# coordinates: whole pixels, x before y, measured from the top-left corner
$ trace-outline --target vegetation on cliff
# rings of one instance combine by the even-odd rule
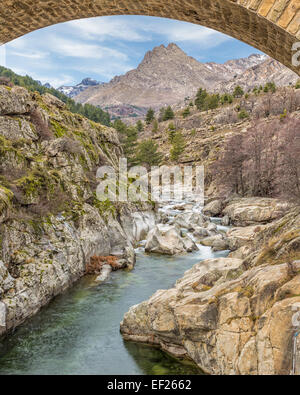
[[[173,108],[174,118],[170,121],[162,121],[163,113],[158,114],[159,123],[152,121],[139,136],[139,142],[152,138],[158,143],[158,149],[163,155],[163,163],[193,163],[205,166],[206,174],[206,189],[208,194],[238,193],[242,196],[294,196],[298,187],[297,174],[300,174],[298,158],[299,144],[300,91],[294,87],[277,87],[270,82],[240,96],[242,92],[238,87],[234,88],[231,94],[227,93],[215,95],[202,88],[199,89],[193,101],[191,100],[188,106]],[[260,160],[254,160],[255,140],[260,140],[260,155],[262,162],[259,172],[264,172],[254,189],[253,183],[255,179],[253,165]],[[233,184],[243,169],[244,175],[240,180],[238,188],[229,186]],[[275,176],[272,185],[265,179]],[[213,101],[217,99],[218,104],[216,108]],[[289,187],[286,180],[292,180]],[[267,167],[271,171],[266,176]],[[290,171],[294,175],[287,177]],[[276,170],[273,162],[277,162]],[[211,103],[213,108],[209,108]]]
[[[121,152],[120,144],[115,131],[85,118],[78,114],[73,114],[65,104],[55,97],[48,94],[41,96],[38,92],[30,93],[22,88],[12,88],[0,87],[0,95],[4,100],[12,102],[12,109],[13,115],[0,115],[0,138],[1,142],[0,159],[0,185],[10,191],[13,197],[10,212],[10,218],[39,220],[49,215],[61,212],[72,214],[72,207],[79,207],[87,203],[98,207],[94,198],[96,184],[96,169],[103,164],[117,165],[117,159]],[[21,103],[25,103],[23,109],[18,109]]]
[[[95,122],[108,126],[110,125],[110,117],[108,113],[97,107],[89,104],[82,105],[82,104],[76,102],[67,96],[57,90],[53,88],[49,88],[42,85],[38,82],[28,76],[21,76],[15,73],[11,70],[4,67],[0,66],[0,76],[9,78],[15,85],[23,87],[33,92],[38,92],[42,95],[48,93],[53,95],[66,104],[67,108],[73,113],[80,114]]]

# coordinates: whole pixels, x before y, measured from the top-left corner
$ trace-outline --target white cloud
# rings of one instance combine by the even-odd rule
[[[102,79],[110,80],[111,79],[117,75],[125,74],[127,72],[135,68],[136,67],[129,64],[118,62],[109,62],[109,64],[103,63],[105,64],[101,64],[91,65],[87,64],[80,66],[74,66],[72,69],[86,74],[87,75],[92,73],[101,76]]]
[[[9,48],[11,48],[21,50],[25,48],[27,44],[28,40],[28,37],[24,36],[21,37],[16,39],[12,41],[5,45]]]
[[[59,75],[56,77],[47,77],[49,76],[44,77],[40,77],[40,79],[39,80],[44,84],[48,82],[53,87],[57,88],[61,86],[68,85],[72,85],[75,83],[73,77],[69,75]]]
[[[60,24],[36,31],[15,40],[7,44],[7,64],[16,71],[23,69],[22,75],[28,74],[44,83],[48,82],[55,87],[77,83],[84,76],[90,76],[104,82],[118,75],[123,74],[137,66],[146,51],[162,43],[176,42],[191,55],[204,61],[211,48],[214,48],[231,38],[213,30],[200,26],[174,20],[142,16],[108,16],[104,17],[78,20]]]
[[[126,20],[124,18],[114,17],[103,17],[99,18],[93,18],[89,19],[77,20],[66,23],[66,27],[73,29],[68,31],[73,34],[80,34],[82,38],[89,39],[95,39],[95,38],[99,41],[103,41],[109,39],[119,39],[127,41],[142,42],[148,41],[152,39],[144,32],[142,26],[138,26],[130,21],[130,19]]]
[[[76,40],[72,39],[66,39],[60,36],[56,37],[51,37],[47,47],[51,50],[51,52],[59,54],[68,57],[91,59],[116,58],[120,60],[127,61],[128,57],[127,55],[115,49],[103,46],[98,45],[95,43],[89,43]]]
[[[117,39],[122,41],[141,42],[151,41],[153,37],[159,35],[162,39],[170,42],[174,41],[179,42],[197,42],[200,46],[205,48],[214,47],[231,38],[221,33],[205,27],[180,21],[157,18],[145,17],[127,16],[125,20],[124,17],[112,16],[107,17],[103,17],[72,21],[64,24],[70,34],[79,35],[83,38],[90,40],[104,41],[108,39]]]
[[[191,25],[168,26],[163,32],[167,37],[169,41],[184,42],[191,42],[199,44],[203,49],[203,47],[207,48],[214,47],[231,38],[221,33],[215,31],[211,29],[195,25],[189,24]]]
[[[48,55],[48,53],[41,52],[35,51],[37,52],[25,52],[11,51],[10,54],[11,55],[25,58],[32,59],[45,59]]]

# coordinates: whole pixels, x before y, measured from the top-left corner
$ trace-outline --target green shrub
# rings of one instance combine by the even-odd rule
[[[171,107],[172,106],[169,106],[165,109],[163,117],[163,121],[165,121],[169,120],[174,119],[175,115]]]
[[[183,118],[185,118],[189,116],[190,114],[190,108],[188,107],[186,107],[182,113]]]
[[[154,114],[155,114],[153,109],[151,108],[150,108],[147,113],[146,116],[145,121],[147,125],[150,125],[151,123],[154,119]]]
[[[244,91],[239,85],[235,87],[233,94],[234,97],[242,97],[244,95]]]
[[[242,120],[243,119],[245,119],[249,117],[249,116],[248,112],[244,109],[240,109],[242,110],[238,113],[238,118]]]

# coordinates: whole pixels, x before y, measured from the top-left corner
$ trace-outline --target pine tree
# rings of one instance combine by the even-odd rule
[[[164,121],[165,121],[169,120],[174,119],[175,116],[173,111],[171,107],[172,106],[168,106],[165,111],[164,113],[163,120]]]
[[[212,95],[207,95],[204,101],[203,109],[204,108],[206,110],[212,109],[216,109],[219,105],[219,99],[220,101],[219,95],[214,94]]]
[[[242,97],[244,95],[244,91],[240,86],[236,86],[233,93],[233,96],[237,98],[238,97]]]
[[[168,138],[170,143],[172,143],[174,138],[176,134],[176,128],[173,122],[171,122],[168,126]]]
[[[190,108],[188,107],[186,107],[182,113],[183,118],[185,118],[190,115]]]
[[[117,125],[115,121],[114,126],[116,129],[120,134],[120,138],[124,153],[124,154],[127,159],[130,166],[133,166],[137,164],[136,155],[137,143],[138,137],[138,133],[137,128],[133,126],[127,127],[122,121],[118,120]]]
[[[158,122],[162,122],[164,117],[165,112],[165,108],[161,108],[159,111]]]
[[[152,133],[157,133],[159,127],[158,122],[155,118],[154,120],[152,129]]]
[[[196,95],[195,104],[198,110],[203,110],[204,102],[208,94],[207,95],[207,91],[201,88],[200,87]]]
[[[140,134],[141,133],[144,131],[144,126],[142,121],[140,120],[139,120],[136,125],[137,130]]]
[[[276,91],[276,86],[274,82],[269,82],[265,85],[264,90],[265,94],[266,93],[270,91],[273,93],[277,92]]]
[[[249,116],[248,112],[244,109],[240,109],[242,110],[238,113],[238,118],[241,119],[245,119],[249,117]]]
[[[126,135],[127,125],[119,119],[116,119],[113,124],[113,126],[117,131],[119,133],[122,135]]]
[[[147,125],[150,125],[154,119],[154,114],[155,114],[153,109],[151,108],[150,108],[147,113],[146,116],[145,120]]]
[[[173,139],[172,147],[170,152],[172,161],[177,161],[182,153],[184,152],[185,147],[185,143],[184,138],[181,133],[182,132],[177,132]]]
[[[145,140],[140,143],[137,148],[137,153],[136,157],[139,164],[146,165],[150,170],[151,166],[156,166],[160,164],[162,160],[162,155],[158,150],[158,144],[154,143],[154,141],[150,139],[149,140]]]

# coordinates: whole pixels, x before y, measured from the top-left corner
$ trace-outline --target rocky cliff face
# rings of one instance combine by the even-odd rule
[[[265,219],[280,218],[263,226],[257,226],[249,232],[248,228],[238,228],[228,231],[228,238],[234,237],[242,243],[233,247],[238,249],[225,258],[207,260],[197,264],[180,279],[172,289],[158,291],[148,300],[130,309],[121,324],[121,331],[125,339],[146,343],[157,346],[177,357],[193,359],[201,369],[210,374],[289,374],[292,366],[292,341],[296,328],[292,319],[297,305],[300,301],[299,293],[300,247],[300,215],[299,208],[290,209],[290,213],[279,212],[280,202],[269,205],[257,199],[251,223]],[[230,208],[224,211],[233,221],[236,215],[232,207],[235,203],[240,207],[239,214],[243,213],[246,218],[254,202],[243,200],[239,202],[232,203]],[[260,208],[263,212],[258,216]],[[270,210],[266,216],[266,209]]]
[[[154,219],[151,210],[147,214],[143,214],[143,208],[98,201],[95,194],[96,180],[95,176],[97,167],[104,164],[116,167],[122,150],[115,130],[90,121],[79,115],[70,113],[62,102],[48,94],[42,97],[37,94],[30,94],[26,89],[15,87],[0,87],[0,300],[0,335],[17,326],[82,276],[92,256],[115,256],[119,267],[133,267],[135,260],[133,244]],[[150,210],[146,204],[144,210]]]
[[[239,84],[247,88],[252,88],[260,83],[274,80],[278,85],[282,85],[297,81],[297,76],[286,68],[265,55],[255,54],[248,57],[229,61],[223,64],[212,63],[202,63],[184,53],[176,44],[171,43],[166,48],[163,44],[146,53],[144,59],[136,69],[130,71],[124,75],[115,77],[108,83],[98,86],[90,87],[79,94],[74,98],[82,103],[88,103],[101,106],[116,116],[116,107],[135,106],[144,111],[150,107],[157,109],[166,105],[173,105],[183,101],[187,97],[193,97],[199,87],[205,88],[210,91],[227,91]],[[123,119],[130,115],[129,112],[121,115]]]

